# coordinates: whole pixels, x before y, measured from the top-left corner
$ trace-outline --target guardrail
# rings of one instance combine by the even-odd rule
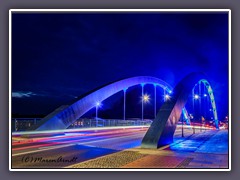
[[[69,126],[69,129],[76,128],[85,127],[83,128],[90,127],[103,127],[120,126],[135,126],[150,125],[152,122],[152,120],[130,120],[112,119],[102,119],[98,118],[97,120],[95,119],[80,119],[76,121],[76,122]]]
[[[38,123],[42,118],[12,118],[12,131],[25,131],[32,126]]]
[[[131,120],[111,119],[104,119],[98,118],[97,121],[94,117],[94,119],[80,118],[82,119],[79,119],[69,126],[68,129],[81,128],[101,127],[105,127],[124,126],[137,126],[150,125],[152,122],[152,120],[148,119],[141,120],[137,119]],[[12,118],[12,132],[22,131],[26,131],[32,126],[37,124],[42,119],[40,118]]]

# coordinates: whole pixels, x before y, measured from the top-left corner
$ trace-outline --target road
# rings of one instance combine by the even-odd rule
[[[125,149],[137,147],[141,145],[141,141],[146,132],[149,127],[139,127],[131,128],[127,128],[94,130],[80,130],[57,132],[52,132],[41,134],[33,133],[35,134],[13,134],[12,139],[12,168],[60,168],[109,154],[124,150]],[[177,128],[174,137],[181,137],[181,128]],[[192,130],[186,129],[185,132],[190,131],[192,134]]]
[[[12,168],[58,168],[63,167],[98,157],[117,152],[122,150],[139,146],[144,135],[147,129],[145,126],[140,128],[132,128],[120,129],[84,131],[79,131],[69,132],[51,135],[49,134],[40,135],[36,136],[32,135],[24,136],[26,137],[13,136],[12,147]],[[19,141],[15,139],[20,139]]]

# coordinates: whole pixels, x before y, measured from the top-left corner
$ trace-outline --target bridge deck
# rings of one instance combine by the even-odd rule
[[[181,138],[180,134],[175,137],[175,142],[170,145],[161,148],[156,150],[152,149],[147,149],[135,148],[116,153],[85,162],[77,164],[69,167],[72,168],[84,168],[88,167],[97,168],[108,168],[112,167],[117,168],[215,168],[228,168],[228,130],[215,131],[217,130],[211,130],[203,132],[190,135],[186,138]]]

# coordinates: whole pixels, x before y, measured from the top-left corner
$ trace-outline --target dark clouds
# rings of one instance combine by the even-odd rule
[[[226,13],[187,13],[158,13],[129,13],[121,14],[117,13],[107,14],[91,14],[87,13],[83,14],[13,14],[12,23],[13,27],[12,34],[12,87],[14,92],[31,92],[35,94],[44,94],[41,98],[34,96],[26,101],[13,98],[13,108],[14,112],[23,113],[47,113],[62,104],[67,102],[73,98],[109,82],[127,77],[142,75],[154,76],[163,79],[173,86],[187,74],[194,71],[202,71],[207,74],[212,85],[216,96],[217,105],[223,114],[227,114],[228,88],[228,17]]]

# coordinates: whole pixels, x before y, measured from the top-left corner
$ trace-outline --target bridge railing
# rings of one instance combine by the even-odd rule
[[[25,131],[31,127],[32,126],[38,124],[38,122],[43,118],[12,118],[12,124],[11,122],[12,126],[12,131]]]
[[[148,119],[144,120],[131,120],[113,119],[102,119],[98,118],[97,120],[95,119],[80,119],[76,121],[71,126],[70,124],[69,129],[75,128],[79,128],[84,127],[82,128],[93,127],[105,127],[122,126],[138,126],[147,125],[151,125],[152,121],[153,120]]]
[[[147,119],[142,120],[136,119],[131,120],[111,119],[103,119],[99,118],[98,117],[97,122],[95,118],[93,119],[81,118],[76,121],[71,125],[70,125],[68,129],[78,128],[103,127],[123,126],[134,126],[151,125],[152,121],[153,120]],[[27,131],[30,127],[39,123],[41,119],[42,118],[12,118],[12,132],[21,131]]]
[[[103,127],[125,126],[136,126],[151,125],[152,121],[151,119],[145,119],[143,120],[135,118],[136,119],[129,119],[125,120],[119,119],[103,119],[99,118],[98,117],[97,122],[95,118],[90,119],[88,118],[80,118],[68,127],[68,129],[80,128]],[[26,131],[32,126],[37,124],[42,119],[40,118],[12,118],[12,132],[21,131]],[[195,132],[198,128],[201,132],[203,128],[204,129],[213,129],[213,126],[209,126],[205,124],[197,123],[193,123],[192,121],[191,126],[188,127],[185,122],[184,124],[184,128],[193,128],[194,133]],[[177,126],[181,126],[181,122],[179,121]]]

